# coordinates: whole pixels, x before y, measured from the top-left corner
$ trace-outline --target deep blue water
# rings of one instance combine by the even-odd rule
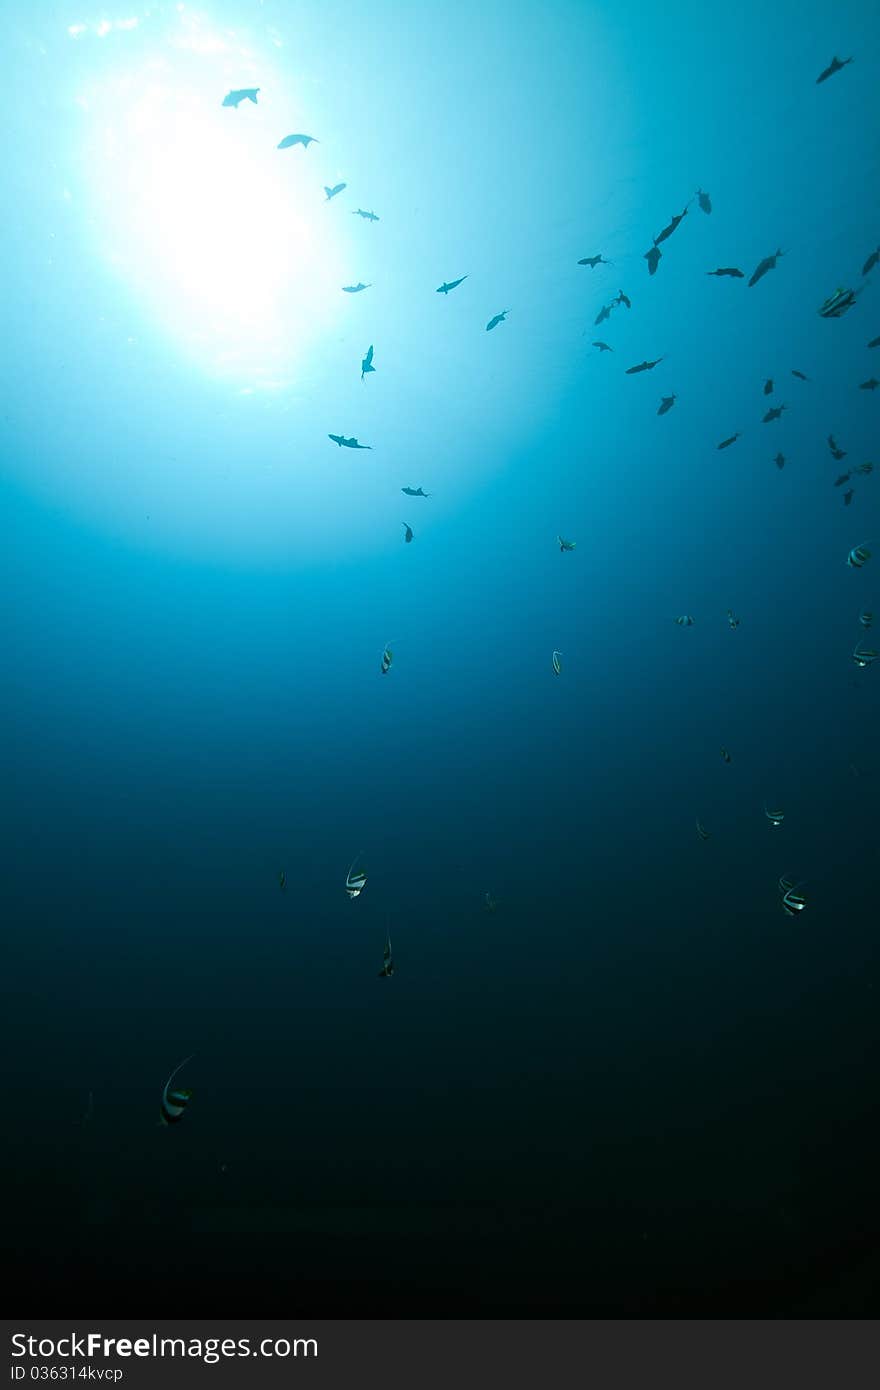
[[[472,6],[230,4],[92,12],[71,3],[8,14],[3,266],[2,843],[7,1122],[1,1173],[22,1312],[247,1314],[787,1316],[877,1312],[878,1200],[876,808],[878,669],[857,669],[850,654],[880,628],[879,393],[859,387],[880,369],[880,268],[860,273],[880,239],[880,11],[867,4],[620,5],[482,3]],[[179,1126],[156,1127],[164,1078],[190,1052],[181,1080],[194,1094]],[[816,312],[838,286],[861,291],[840,320]],[[687,204],[652,278],[643,253]],[[804,911],[784,915],[779,876],[803,882]],[[360,851],[368,886],[350,902],[344,874]],[[867,461],[848,506],[834,479]],[[259,101],[223,108],[228,90],[254,86]],[[337,449],[327,434],[356,435],[372,452]],[[751,288],[747,277],[779,247],[778,266]],[[390,932],[396,974],[376,978]],[[845,558],[860,543],[876,554],[858,571]],[[593,323],[622,288],[633,303]],[[362,383],[359,363],[372,342],[377,371]],[[855,61],[817,86],[833,54]],[[707,276],[716,266],[740,266],[743,280]],[[291,131],[318,143],[277,151]]]

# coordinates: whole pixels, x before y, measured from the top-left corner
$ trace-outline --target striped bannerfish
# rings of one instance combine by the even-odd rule
[[[870,550],[864,545],[855,546],[849,553],[846,562],[849,567],[856,568],[860,568],[867,562],[871,555]]]
[[[694,618],[689,615],[681,615],[674,619],[675,624],[681,626],[689,626],[694,625]]]
[[[698,836],[700,840],[705,841],[710,837],[710,833],[702,825],[698,818],[695,823]]]
[[[736,630],[740,624],[740,619],[734,614],[732,610],[727,610],[727,616],[728,624],[731,630]]]
[[[880,654],[877,650],[863,647],[861,644],[857,644],[852,654],[852,658],[856,665],[863,669],[873,664],[877,659]]]
[[[355,865],[360,857],[360,853],[352,863],[346,877],[345,887],[349,897],[352,899],[358,897],[363,890],[367,880],[366,872],[362,870],[355,870]]]
[[[561,552],[572,551],[576,548],[576,542],[567,540],[558,535],[557,538]]]
[[[866,462],[853,467],[853,473],[865,476],[869,475],[873,470],[873,463],[870,462]]]
[[[378,973],[378,977],[391,977],[394,973],[394,965],[391,946],[390,935],[387,935],[383,955],[383,965],[381,969]]]
[[[722,747],[720,751],[722,759],[726,763],[731,763],[731,756],[726,748]]]
[[[173,1070],[163,1088],[160,1109],[160,1125],[169,1126],[180,1121],[188,1103],[192,1096],[192,1091],[186,1088],[177,1088],[171,1089],[171,1084],[175,1076],[192,1058],[193,1054],[186,1058]]]
[[[787,915],[792,916],[803,910],[806,904],[805,897],[796,890],[802,885],[794,883],[783,875],[779,880],[779,890],[782,895],[782,906]]]
[[[392,664],[393,658],[393,653],[389,642],[383,650],[381,661],[381,674],[387,674]]]
[[[859,616],[859,623],[866,629],[870,628],[873,622],[873,612],[870,610],[863,610]]]
[[[561,671],[561,657],[562,653],[555,649],[552,654],[552,668],[555,674],[559,675]]]
[[[780,810],[769,810],[765,804],[764,808],[766,817],[772,826],[777,827],[781,825],[784,819],[784,811]]]

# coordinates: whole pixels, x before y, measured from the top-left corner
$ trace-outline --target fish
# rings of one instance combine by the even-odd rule
[[[400,489],[406,495],[412,497],[421,497],[426,498],[430,496],[423,491],[422,487],[414,488],[405,486]]]
[[[497,910],[498,903],[491,892],[486,892],[484,896],[484,906],[487,911],[494,914]]]
[[[658,236],[654,238],[654,246],[658,246],[672,235],[688,212],[687,206],[681,214],[672,216],[671,220]]]
[[[362,281],[355,285],[342,287],[344,292],[352,294],[361,292],[367,288],[371,287],[371,284],[364,284]]]
[[[460,285],[464,280],[468,278],[468,274],[461,277],[450,282],[444,282],[441,286],[437,288],[436,292],[446,295],[452,290]]]
[[[827,298],[817,312],[822,318],[840,318],[854,305],[859,292],[848,289],[838,288],[835,293]]]
[[[726,449],[736,442],[741,437],[741,433],[737,431],[734,435],[727,438],[722,441],[716,446],[718,450],[722,450]]]
[[[391,977],[394,973],[394,966],[390,935],[387,935],[383,953],[383,963],[382,967],[378,973],[378,977]]]
[[[829,434],[827,441],[828,445],[833,457],[838,461],[846,456],[846,451],[841,450],[837,444],[833,436]]]
[[[778,469],[782,470],[785,465],[785,457],[780,451],[775,457],[773,461],[776,465]]]
[[[583,258],[578,261],[578,265],[588,266],[594,269],[598,264],[611,265],[612,263],[600,255],[591,256]]]
[[[506,318],[510,311],[508,309],[493,316],[486,325],[486,331],[490,331],[506,320]]]
[[[613,351],[613,349],[605,342],[596,340],[598,341],[593,341],[591,345],[599,349],[600,352]]]
[[[763,393],[766,396],[772,394],[774,387],[773,379],[768,379],[764,382]]]
[[[836,487],[842,486],[850,480],[851,474],[850,472],[845,472],[836,478],[834,485]]]
[[[706,275],[719,277],[744,278],[744,272],[734,267],[722,267],[706,273]]]
[[[879,336],[868,342],[867,347],[870,349],[880,347],[880,336]]]
[[[626,370],[626,374],[636,374],[653,369],[657,365],[664,359],[662,358],[650,361],[646,360]]]
[[[620,289],[617,296],[613,302],[613,306],[623,305],[625,307],[629,310],[633,306],[629,297]]]
[[[871,378],[860,384],[859,389],[874,391],[880,384],[876,378],[871,377]]]
[[[355,899],[360,895],[366,885],[367,875],[364,870],[354,868],[361,856],[360,852],[352,862],[347,874],[345,882],[345,889],[350,899]]]
[[[328,434],[328,437],[340,447],[344,447],[363,450],[371,450],[372,446],[361,445],[355,437],[348,438],[342,435]]]
[[[872,626],[873,620],[873,612],[870,610],[862,610],[859,615],[859,623],[867,630]]]
[[[663,254],[655,244],[648,252],[644,253],[644,257],[648,263],[649,275],[653,276],[655,274]]]
[[[709,194],[699,188],[696,192],[700,209],[706,214],[711,214],[712,210],[711,200]]]
[[[572,551],[576,548],[576,542],[567,540],[558,535],[557,538],[561,552]]]
[[[171,1089],[171,1083],[180,1070],[191,1060],[194,1053],[186,1058],[174,1069],[163,1087],[160,1108],[160,1125],[169,1126],[180,1121],[192,1096],[192,1091],[185,1088],[179,1088]]]
[[[677,625],[687,627],[694,625],[695,620],[694,620],[693,616],[687,615],[683,615],[675,617],[674,622]]]
[[[775,407],[770,407],[763,417],[762,422],[765,423],[771,422],[779,419],[786,408],[785,403]]]
[[[552,669],[557,676],[561,673],[561,659],[562,653],[555,649],[552,654]]]
[[[677,398],[676,393],[666,397],[662,397],[660,405],[657,411],[658,416],[666,415],[672,408]]]
[[[782,906],[787,915],[793,916],[805,908],[806,900],[798,891],[800,884],[793,884],[787,877],[780,877],[779,882],[779,889],[782,894]]]
[[[748,287],[753,287],[770,271],[776,268],[777,260],[785,254],[779,249],[772,255],[764,258],[759,263],[748,282]]]
[[[846,563],[848,567],[859,569],[863,567],[871,557],[871,551],[864,544],[852,548],[848,554]]]
[[[223,107],[234,107],[237,109],[240,102],[246,99],[250,101],[254,104],[257,104],[257,95],[260,89],[238,89],[230,91],[222,101]]]
[[[276,148],[281,149],[285,149],[297,145],[301,145],[306,148],[311,143],[319,143],[315,138],[304,134],[291,134],[280,141]]]
[[[698,818],[695,823],[697,835],[701,841],[705,841],[710,837],[710,833],[702,825]]]
[[[390,643],[387,643],[383,650],[380,665],[380,672],[384,675],[388,673],[391,667],[393,660],[393,652]]]
[[[736,630],[740,624],[740,618],[734,614],[732,610],[727,610],[727,617],[728,625],[731,630]]]
[[[861,273],[863,277],[868,275],[872,269],[880,263],[880,247],[878,247],[871,252],[863,265]]]
[[[602,306],[599,313],[594,321],[594,325],[598,325],[609,318],[611,310],[614,306],[614,304]]]
[[[726,748],[722,747],[720,750],[720,752],[722,759],[725,763],[730,764],[732,760],[730,754]]]
[[[779,827],[783,822],[785,813],[781,810],[769,810],[765,804],[764,809],[766,818],[773,827]]]
[[[873,664],[878,658],[880,654],[877,650],[863,647],[861,644],[857,644],[852,653],[852,659],[859,668],[864,669]]]
[[[866,476],[870,474],[873,470],[874,465],[870,462],[866,462],[861,464],[854,466],[852,471],[855,474]]]
[[[823,83],[853,61],[852,57],[845,60],[840,60],[836,55],[832,57],[831,63],[822,71],[816,79],[816,86]]]
[[[284,870],[280,870],[278,878],[279,878],[279,886],[281,890],[284,890],[286,885],[286,874]]]
[[[381,219],[372,211],[366,211],[360,208],[354,210],[351,215],[356,215],[365,220],[369,220],[373,222],[377,222]]]
[[[372,366],[374,349],[372,344],[370,345],[361,363],[361,380],[363,381],[366,374],[377,370]]]
[[[413,531],[410,525],[406,523],[402,523],[405,529],[405,543],[410,544],[413,539]]]
[[[800,371],[796,369],[791,369],[791,375],[802,381],[807,382],[810,380],[805,374]]]
[[[844,506],[849,506],[851,503],[854,494],[854,490],[850,488],[843,495]]]
[[[343,191],[347,186],[346,182],[341,182],[332,187],[324,186],[326,197],[325,201],[329,201]]]

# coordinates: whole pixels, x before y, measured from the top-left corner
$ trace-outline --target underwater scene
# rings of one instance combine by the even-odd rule
[[[490,1318],[869,1317],[880,1304],[877,787],[880,768],[880,8],[863,0],[718,7],[577,0],[424,4],[218,0],[202,4],[51,1],[3,10],[6,57],[2,375],[2,830],[5,1243],[18,1315]]]

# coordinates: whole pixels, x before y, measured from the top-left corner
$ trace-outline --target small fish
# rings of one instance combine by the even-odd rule
[[[855,303],[858,292],[848,289],[838,288],[823,304],[816,312],[823,318],[841,318]]]
[[[800,884],[794,885],[789,879],[782,877],[779,881],[779,887],[782,894],[782,906],[787,915],[793,916],[805,908],[806,900],[798,891]]]
[[[284,870],[279,872],[279,886],[281,890],[284,890],[286,885],[286,874]]]
[[[332,187],[324,186],[326,197],[325,201],[329,201],[343,191],[348,186],[344,181]]]
[[[367,288],[371,287],[371,284],[364,284],[362,281],[355,285],[342,287],[344,292],[352,294],[361,292]]]
[[[373,212],[364,210],[358,207],[352,214],[373,222],[377,222],[381,219]]]
[[[345,447],[354,449],[371,450],[372,446],[361,445],[355,437],[348,438],[342,435],[328,434],[328,437],[340,447]]]
[[[390,935],[387,935],[383,953],[383,963],[382,967],[378,973],[378,977],[391,977],[394,973],[394,966]]]
[[[764,384],[763,390],[763,394],[767,396],[773,393],[774,386],[773,379],[767,379]]]
[[[701,841],[705,841],[710,837],[710,833],[702,825],[698,818],[695,823],[697,835]]]
[[[285,149],[297,145],[301,145],[306,148],[311,143],[319,143],[315,138],[304,134],[291,134],[280,141],[277,147],[279,149]]]
[[[437,288],[436,292],[446,295],[452,290],[460,285],[464,280],[468,278],[468,274],[450,282],[444,282],[441,286]]]
[[[873,620],[873,612],[870,610],[862,610],[859,615],[859,623],[867,630],[872,626]]]
[[[834,485],[836,487],[842,486],[850,480],[851,474],[850,472],[845,472],[836,478]]]
[[[711,214],[712,210],[710,195],[699,188],[696,193],[698,200],[698,204],[701,210],[706,214]]]
[[[782,470],[785,465],[785,456],[780,452],[775,456],[774,461],[778,469]]]
[[[875,391],[880,383],[877,379],[873,377],[860,384],[859,389]]]
[[[597,340],[592,342],[591,346],[598,348],[600,352],[614,351],[606,342]]]
[[[734,614],[732,610],[727,610],[727,617],[728,625],[731,630],[736,630],[740,625],[740,618]]]
[[[874,464],[870,462],[867,462],[854,466],[852,470],[854,474],[868,476],[873,470]]]
[[[674,620],[675,624],[680,626],[687,627],[694,625],[695,620],[694,620],[693,616],[687,615],[676,616]]]
[[[706,275],[719,277],[744,278],[744,274],[740,269],[733,267],[723,267],[706,273]]]
[[[497,911],[497,901],[491,892],[486,892],[484,896],[484,904],[485,910],[493,914]]]
[[[820,73],[816,80],[816,85],[823,83],[853,61],[852,57],[845,60],[841,60],[835,55],[832,59],[831,63]]]
[[[644,253],[644,257],[648,263],[649,275],[653,276],[655,274],[662,256],[660,249],[655,245],[646,253]]]
[[[779,248],[774,254],[761,260],[752,275],[748,282],[748,286],[752,287],[756,284],[770,271],[776,268],[777,261],[784,254]]]
[[[417,488],[407,487],[402,487],[401,490],[405,495],[412,497],[421,497],[426,498],[430,496],[424,492],[421,486]]]
[[[610,317],[611,309],[615,306],[612,304],[608,305],[602,306],[594,322],[595,325],[599,325]]]
[[[410,525],[406,523],[402,523],[405,529],[405,543],[408,544],[412,542],[413,538],[413,531]]]
[[[393,652],[390,643],[387,643],[383,650],[380,665],[380,670],[383,675],[387,674],[391,667],[393,660]]]
[[[658,416],[666,415],[672,408],[678,396],[674,393],[667,397],[662,397],[660,405],[657,411]]]
[[[687,206],[681,214],[672,216],[671,220],[658,236],[654,238],[654,246],[658,246],[672,235],[688,212]]]
[[[506,320],[506,318],[510,311],[506,310],[493,316],[486,325],[486,331],[490,331]]]
[[[620,289],[617,296],[613,302],[614,306],[622,305],[628,309],[628,310],[632,308],[632,303],[628,296]]]
[[[880,263],[880,246],[870,253],[863,266],[861,273],[863,277],[868,275],[872,269]]]
[[[561,659],[562,653],[555,649],[552,654],[552,669],[557,676],[561,673]]]
[[[873,664],[878,658],[880,654],[877,650],[864,647],[860,644],[857,644],[852,653],[852,659],[859,668],[864,669]]]
[[[612,263],[599,254],[599,255],[583,258],[578,261],[578,265],[588,266],[593,269],[598,265],[611,265]]]
[[[377,370],[372,366],[374,349],[372,344],[370,345],[361,363],[361,380],[363,381],[366,374]]]
[[[718,450],[722,450],[726,449],[732,445],[741,437],[741,433],[738,432],[733,435],[723,440],[716,446]]]
[[[791,375],[802,381],[807,382],[810,380],[805,374],[800,371],[796,369],[791,369]]]
[[[853,548],[848,554],[846,563],[848,567],[859,569],[863,567],[871,557],[871,552],[866,545],[860,545]]]
[[[720,750],[720,752],[722,759],[725,763],[730,764],[732,760],[730,754],[726,748],[722,747]]]
[[[834,439],[833,435],[829,435],[827,438],[828,445],[833,457],[838,461],[846,456],[846,451],[841,450]]]
[[[782,404],[777,407],[771,407],[765,414],[762,420],[763,423],[768,423],[779,419],[786,408],[785,404]]]
[[[180,1070],[192,1059],[193,1054],[183,1060],[174,1070],[163,1087],[160,1108],[160,1125],[169,1126],[180,1121],[188,1103],[192,1096],[192,1091],[185,1088],[179,1088],[171,1089],[171,1083]]]
[[[783,822],[785,813],[781,810],[769,810],[765,804],[764,809],[766,818],[773,827],[779,827]]]
[[[353,861],[346,876],[345,889],[350,899],[355,899],[360,895],[366,885],[367,877],[366,872],[355,867],[360,857],[359,853]]]
[[[557,536],[557,539],[561,552],[572,551],[576,548],[576,542],[563,539],[561,536]]]
[[[851,503],[854,494],[854,490],[850,487],[843,495],[844,506],[849,506]]]
[[[870,349],[880,347],[880,336],[879,336],[868,342],[867,347]]]
[[[257,95],[260,89],[255,89],[238,89],[229,92],[222,102],[223,107],[234,107],[237,109],[240,102],[246,99],[257,105]]]
[[[636,374],[653,369],[657,365],[664,359],[662,358],[650,361],[646,360],[626,370],[626,374]]]

